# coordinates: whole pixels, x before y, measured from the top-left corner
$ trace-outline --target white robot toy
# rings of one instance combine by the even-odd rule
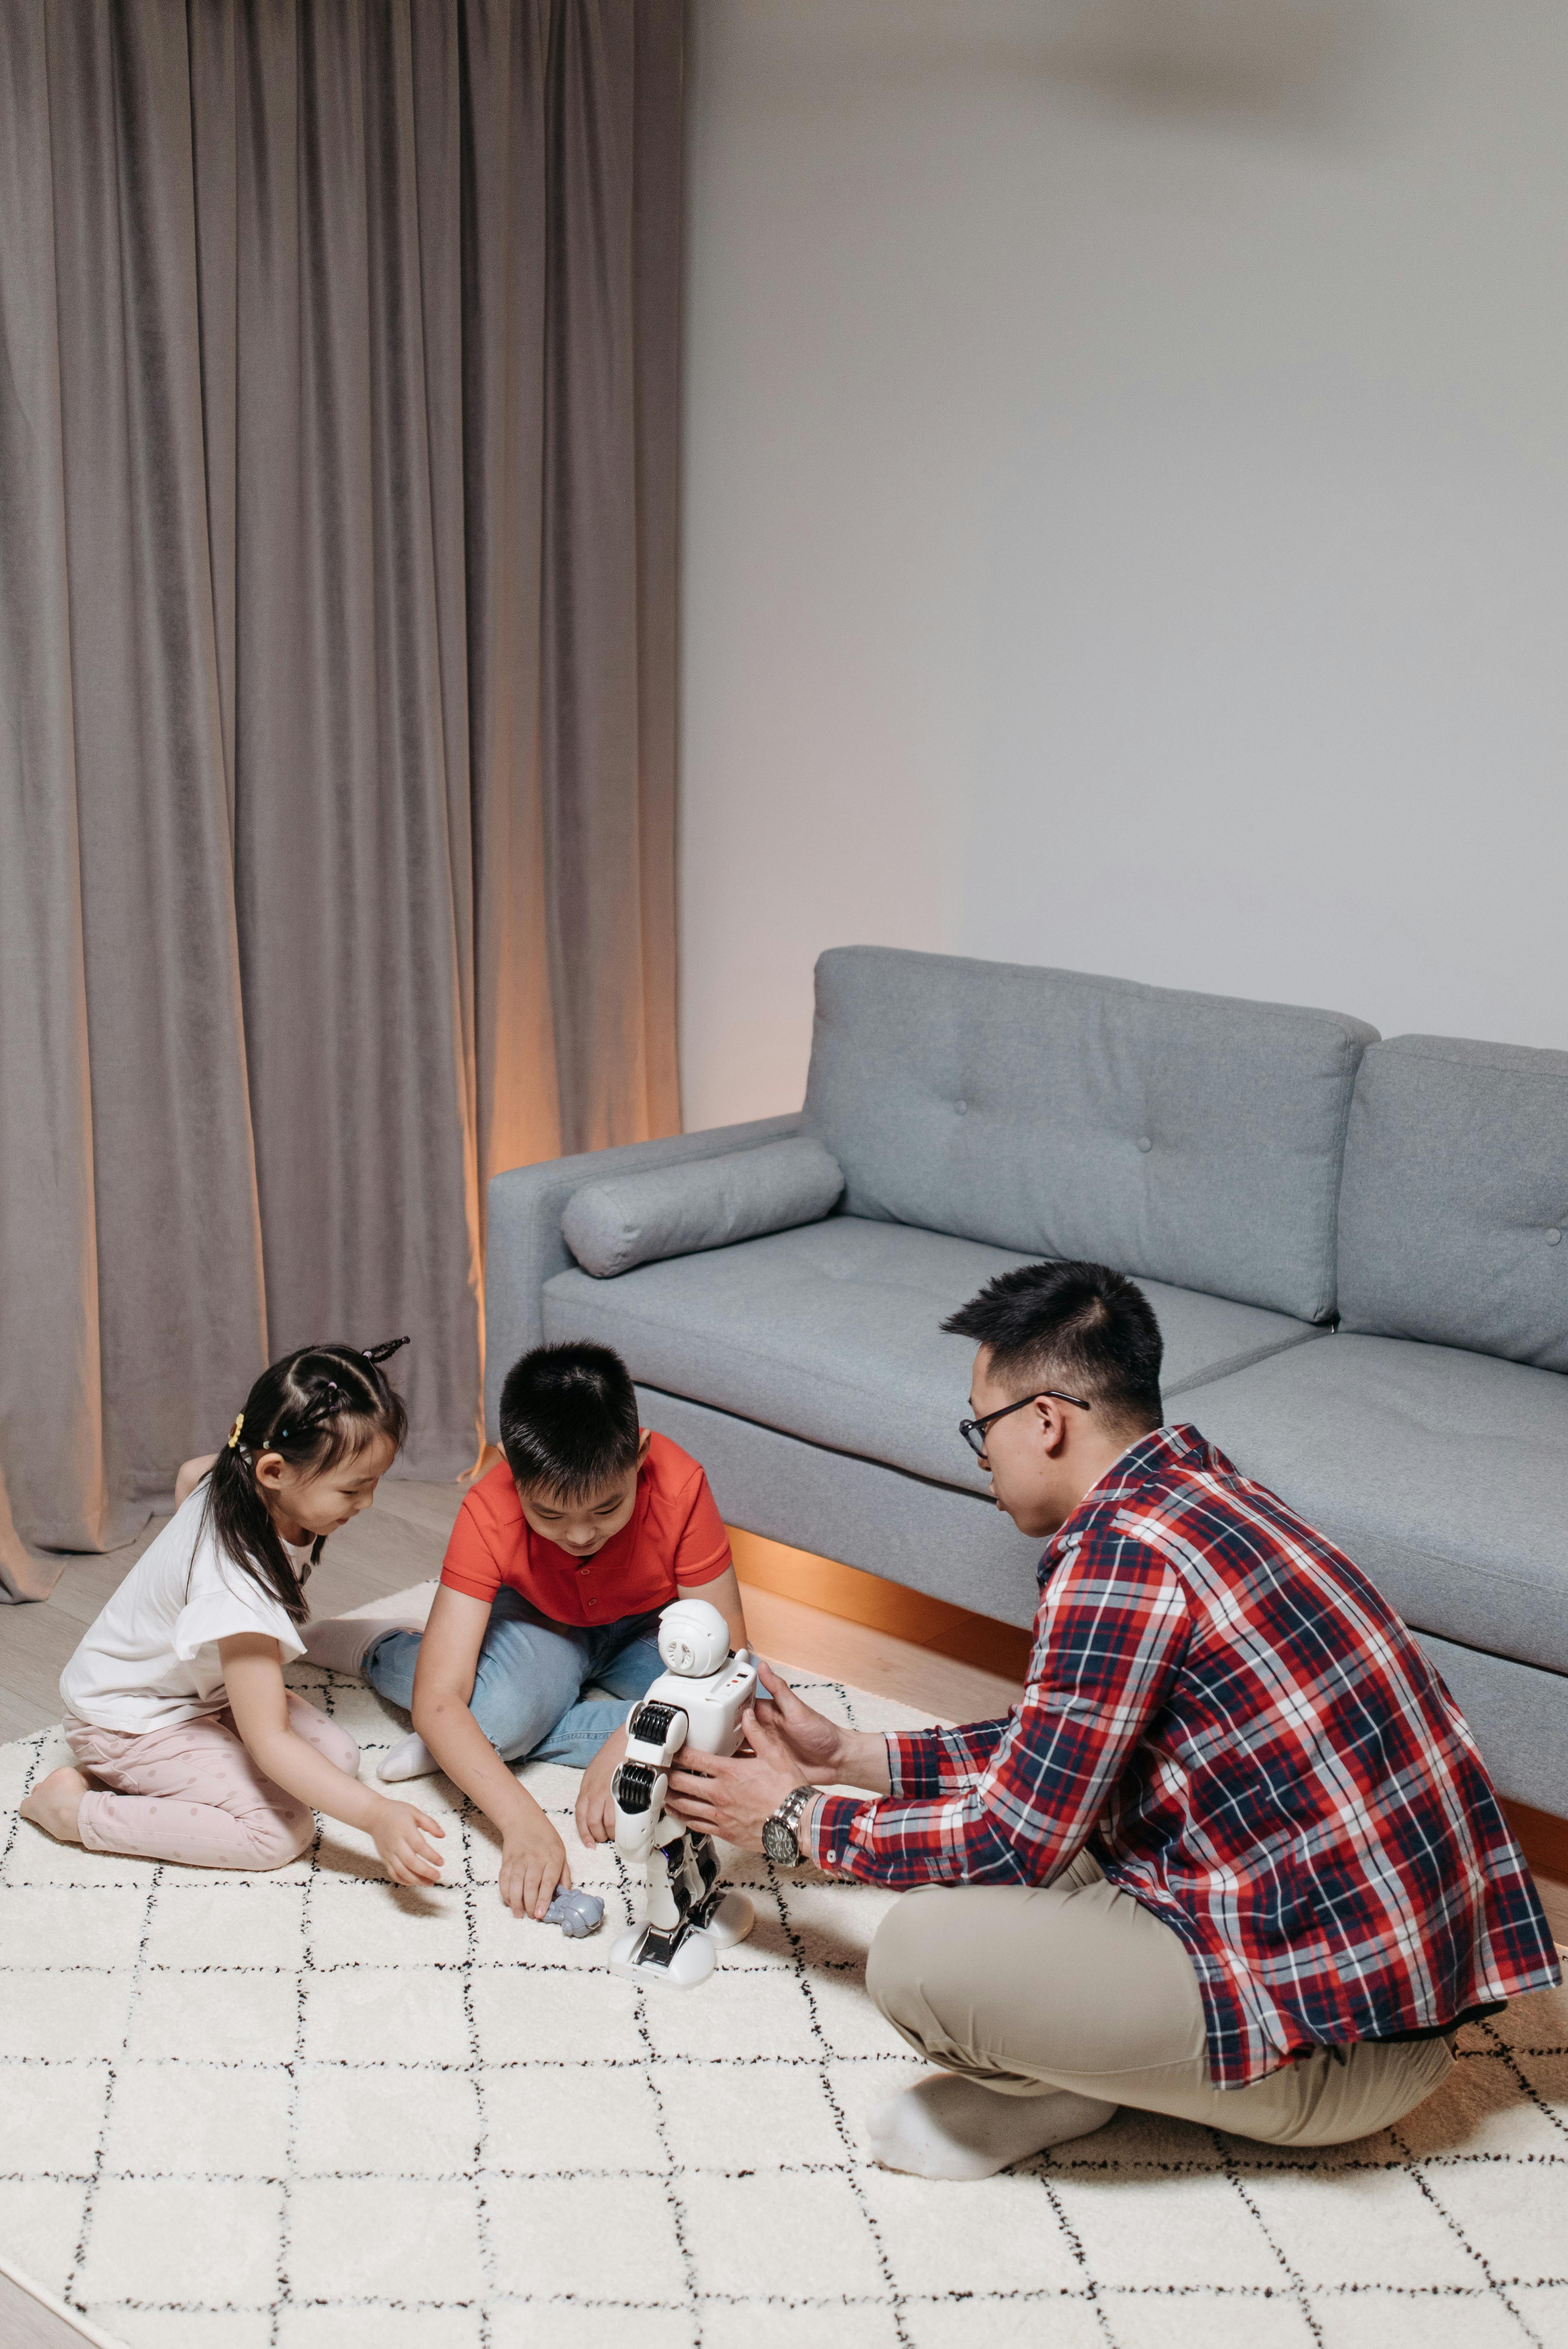
[[[696,1987],[713,1971],[717,1951],[747,1937],[756,1920],[752,1903],[744,1893],[717,1889],[717,1858],[711,1837],[685,1828],[664,1812],[670,1766],[684,1746],[723,1756],[737,1751],[742,1713],[754,1699],[758,1674],[747,1650],[731,1653],[726,1619],[709,1603],[682,1599],[662,1610],[657,1645],[667,1668],[628,1713],[626,1754],[613,1780],[618,1854],[645,1868],[648,1896],[644,1921],[621,1934],[609,1951],[611,1971],[624,1977]]]

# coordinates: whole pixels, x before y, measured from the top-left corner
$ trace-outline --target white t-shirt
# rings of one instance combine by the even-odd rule
[[[282,1605],[222,1552],[204,1521],[208,1485],[204,1478],[136,1564],[85,1636],[62,1673],[59,1692],[69,1713],[97,1727],[140,1733],[219,1712],[228,1703],[216,1642],[230,1636],[259,1632],[278,1640],[285,1663],[304,1652],[304,1639]],[[283,1546],[297,1573],[308,1564],[312,1544]]]

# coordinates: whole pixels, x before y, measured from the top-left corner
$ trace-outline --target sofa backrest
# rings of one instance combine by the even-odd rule
[[[1077,973],[871,947],[841,947],[820,957],[806,1119],[846,1174],[843,1213],[915,1225],[1034,1254],[1106,1261],[1120,1269],[1315,1320],[1335,1305],[1335,1224],[1343,1140],[1358,1061],[1375,1030],[1337,1014],[1167,989]]]
[[[1348,1128],[1339,1217],[1339,1300],[1346,1330],[1452,1345],[1568,1372],[1568,1052],[1434,1037],[1407,1036],[1374,1045],[1361,1062]]]

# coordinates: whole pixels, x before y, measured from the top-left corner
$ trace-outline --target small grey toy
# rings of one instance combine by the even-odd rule
[[[546,1912],[542,1921],[559,1926],[567,1938],[583,1938],[599,1930],[603,1915],[603,1901],[598,1897],[586,1891],[559,1887]]]

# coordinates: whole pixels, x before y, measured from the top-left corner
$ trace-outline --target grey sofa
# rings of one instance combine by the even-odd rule
[[[1091,1257],[1138,1276],[1164,1330],[1167,1417],[1191,1422],[1347,1549],[1418,1632],[1470,1720],[1502,1792],[1568,1817],[1568,1052],[1414,1037],[1383,1042],[1366,1023],[1331,1013],[1169,990],[1067,972],[853,947],[820,957],[807,1102],[800,1113],[505,1172],[490,1185],[487,1298],[490,1430],[505,1367],[530,1344],[585,1335],[616,1347],[637,1379],[644,1418],[701,1458],[729,1522],[1021,1625],[1033,1619],[1037,1550],[985,1499],[984,1476],[960,1440],[972,1349],[936,1325],[995,1271],[1047,1256]],[[596,1278],[575,1264],[561,1233],[563,1211],[583,1185],[627,1172],[691,1167],[803,1133],[819,1138],[844,1172],[845,1191],[827,1217]]]

